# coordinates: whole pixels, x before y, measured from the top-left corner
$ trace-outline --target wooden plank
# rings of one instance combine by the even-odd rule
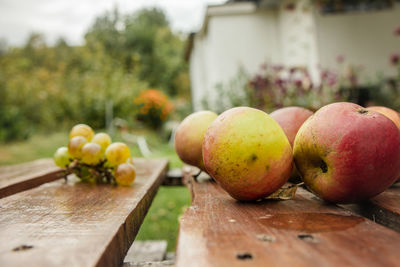
[[[0,199],[38,186],[44,183],[50,182],[62,178],[62,170],[54,164],[53,159],[40,159],[32,162],[10,166],[0,168]]]
[[[214,182],[196,182],[191,178],[185,178],[192,192],[192,204],[186,211],[181,219],[177,249],[177,266],[320,266],[399,266],[398,255],[398,249],[400,245],[400,234],[342,208],[324,203],[305,190],[300,188],[294,199],[285,201],[265,201],[254,203],[246,203],[235,201]]]
[[[41,159],[33,161],[26,163],[19,164],[0,167],[0,181],[5,180],[7,180],[13,177],[22,176],[34,171],[45,168],[54,167],[55,165],[52,159],[47,158],[45,159]]]
[[[4,198],[0,200],[0,266],[23,266],[27,265],[36,266],[120,266],[128,249],[133,241],[156,192],[164,177],[168,166],[168,160],[154,160],[134,159],[137,170],[137,177],[132,187],[121,187],[109,185],[94,185],[70,182],[66,183],[62,180],[45,184],[30,190]]]
[[[166,261],[156,262],[148,262],[136,264],[137,263],[124,263],[122,267],[161,267],[174,266],[174,262],[170,260],[164,260]]]
[[[151,240],[149,241],[135,241],[130,248],[127,253],[125,257],[124,262],[135,264],[143,263],[148,262],[159,262],[164,260],[166,255],[167,247],[167,240]]]
[[[400,232],[400,183],[397,183],[382,193],[370,200],[360,204],[346,205],[342,206],[353,211],[378,223],[386,226],[391,228],[396,231]]]

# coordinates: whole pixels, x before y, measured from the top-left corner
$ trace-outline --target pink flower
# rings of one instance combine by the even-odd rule
[[[294,11],[296,8],[296,4],[292,2],[291,3],[287,3],[285,6],[285,9],[288,11]]]
[[[397,26],[393,32],[394,35],[396,36],[400,36],[400,25],[398,26]]]
[[[324,80],[328,78],[329,76],[329,75],[328,71],[323,71],[321,74],[321,79]]]
[[[284,86],[285,81],[283,79],[279,78],[278,77],[275,81],[275,85],[280,87]]]
[[[344,62],[345,58],[343,54],[338,54],[340,55],[337,55],[336,59],[337,63],[341,64],[342,63]]]
[[[399,64],[400,60],[400,54],[396,53],[394,54],[392,54],[390,58],[390,60],[391,64],[395,65]]]
[[[281,65],[276,65],[272,67],[273,71],[275,72],[279,72],[283,70],[285,68]]]
[[[265,63],[264,63],[260,66],[261,70],[266,70],[268,67],[269,66]]]
[[[298,87],[302,87],[302,80],[296,80],[295,82],[295,86]]]
[[[336,85],[337,81],[335,77],[331,77],[328,81],[328,85],[332,87]]]

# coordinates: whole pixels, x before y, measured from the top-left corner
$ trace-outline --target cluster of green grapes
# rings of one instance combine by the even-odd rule
[[[62,147],[58,148],[54,155],[54,161],[57,166],[65,169],[66,175],[70,174],[74,174],[83,181],[95,183],[107,183],[128,186],[132,184],[136,176],[135,170],[128,146],[121,142],[114,142],[113,144],[109,135],[105,133],[97,133],[96,135],[90,126],[83,124],[79,124],[74,126],[70,132],[68,147]]]

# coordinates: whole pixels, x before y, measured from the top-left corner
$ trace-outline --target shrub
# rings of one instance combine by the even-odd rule
[[[268,111],[286,106],[302,106],[310,109],[315,110],[327,104],[332,102],[345,100],[348,96],[348,91],[342,88],[352,88],[357,86],[357,74],[353,71],[348,71],[346,75],[340,75],[336,72],[328,69],[321,70],[320,83],[313,83],[310,75],[306,68],[289,68],[278,65],[270,65],[264,64],[261,68],[261,72],[255,75],[249,82],[249,86],[252,91],[255,107]]]
[[[348,98],[351,90],[347,90],[357,86],[357,70],[347,71],[346,75],[341,75],[331,70],[322,70],[319,84],[313,83],[309,73],[305,68],[290,68],[279,65],[273,65],[263,64],[257,74],[250,76],[241,68],[238,73],[231,81],[226,84],[219,84],[216,86],[217,98],[217,103],[210,103],[207,99],[203,99],[203,106],[208,109],[218,112],[237,106],[251,106],[269,112],[275,109],[287,106],[302,106],[310,109],[315,110],[322,106],[335,101],[342,101]]]
[[[136,114],[136,117],[138,120],[143,122],[151,127],[156,129],[162,126],[162,125],[169,117],[174,108],[173,105],[166,95],[159,90],[153,89],[149,89],[141,92],[133,101],[136,106],[138,110]]]

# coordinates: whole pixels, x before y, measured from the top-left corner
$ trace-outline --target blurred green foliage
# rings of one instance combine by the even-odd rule
[[[35,131],[57,131],[61,129],[67,129],[72,125],[82,121],[96,128],[105,128],[106,103],[112,101],[114,117],[120,117],[130,121],[135,119],[133,100],[141,91],[154,86],[175,99],[181,99],[189,94],[189,82],[186,64],[183,59],[184,42],[180,36],[172,32],[164,13],[158,9],[144,9],[132,14],[122,15],[116,9],[98,17],[85,35],[85,44],[81,46],[70,46],[61,38],[53,47],[46,44],[42,35],[35,33],[31,35],[24,46],[1,49],[0,58],[0,141],[6,141],[25,138]]]

